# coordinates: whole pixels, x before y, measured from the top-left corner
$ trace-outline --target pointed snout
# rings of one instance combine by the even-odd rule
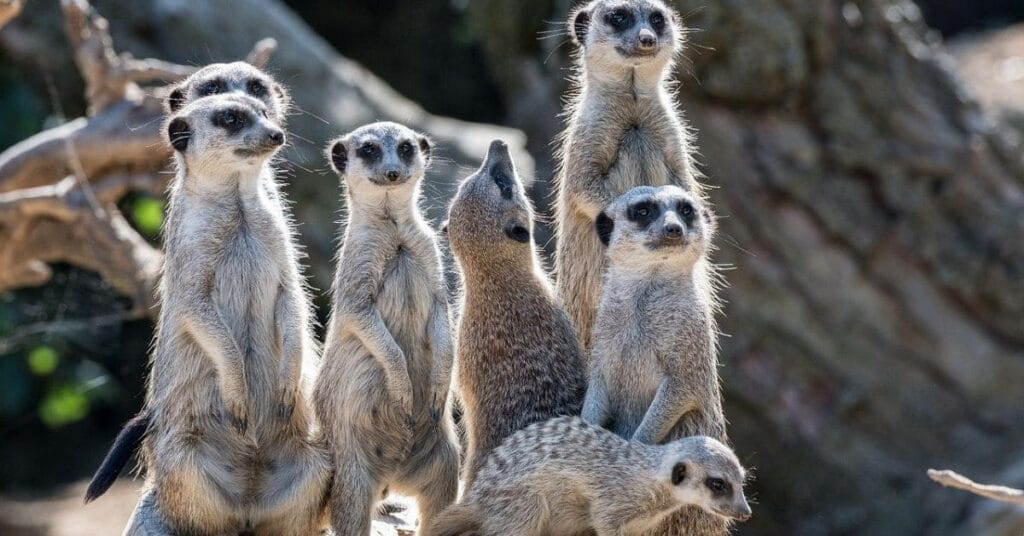
[[[669,212],[666,216],[662,229],[664,236],[667,240],[676,241],[683,239],[684,227],[680,221],[673,212]]]
[[[386,179],[390,182],[396,182],[401,176],[401,172],[396,169],[390,169],[385,171],[385,175]]]
[[[484,167],[505,163],[511,163],[511,157],[508,146],[503,140],[493,140],[490,145],[487,155],[484,162]]]
[[[741,503],[736,506],[735,510],[731,513],[731,517],[736,520],[742,522],[749,520],[752,515],[752,511],[744,496],[741,499]]]
[[[637,41],[638,47],[642,50],[653,50],[657,44],[657,36],[654,31],[648,28],[644,28],[639,31]]]

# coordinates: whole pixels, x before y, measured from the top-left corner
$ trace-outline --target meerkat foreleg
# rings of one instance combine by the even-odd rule
[[[248,411],[246,386],[244,376],[244,362],[242,352],[216,307],[208,298],[202,297],[191,301],[190,306],[184,314],[183,322],[188,332],[211,360],[217,373],[222,397],[227,410],[238,428],[243,429],[247,426]]]
[[[285,283],[280,287],[275,306],[275,323],[278,341],[281,351],[281,359],[279,366],[280,399],[278,407],[281,418],[288,418],[294,410],[302,373],[303,355],[303,339],[305,316],[299,297],[301,291]]]
[[[597,216],[617,197],[607,186],[607,166],[591,159],[581,158],[570,163],[564,187],[573,203],[575,209],[583,214],[591,220],[596,220]]]
[[[660,444],[683,415],[691,411],[697,410],[699,406],[689,391],[671,379],[666,378],[660,384],[653,400],[632,438],[635,441],[650,444]]]
[[[441,419],[450,389],[454,352],[452,341],[449,315],[447,306],[442,293],[441,297],[435,297],[428,325],[429,336],[434,355],[434,360],[431,381],[432,394],[431,405],[431,416],[435,423]]]
[[[607,426],[610,415],[609,407],[610,403],[607,386],[604,380],[604,376],[599,367],[595,367],[592,372],[587,390],[584,399],[581,416],[585,422],[602,428]]]
[[[387,328],[380,314],[372,306],[361,311],[347,314],[343,321],[345,328],[355,334],[383,368],[387,380],[389,396],[395,401],[407,420],[411,422],[413,410],[413,389],[404,352]]]

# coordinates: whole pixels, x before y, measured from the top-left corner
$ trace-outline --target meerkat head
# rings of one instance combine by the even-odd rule
[[[725,518],[741,521],[746,521],[751,515],[751,509],[742,490],[747,474],[731,448],[712,438],[704,436],[692,436],[665,445],[665,453],[659,469],[659,478],[664,478],[681,505],[693,505]]]
[[[380,122],[363,126],[329,143],[327,147],[327,155],[333,169],[345,181],[348,193],[354,199],[376,199],[383,195],[405,197],[416,191],[431,160],[432,143],[426,136],[399,124],[388,122]]]
[[[480,168],[461,183],[450,206],[448,220],[444,225],[442,231],[447,237],[454,254],[462,260],[469,258],[530,259],[533,245],[531,241],[533,213],[507,144],[494,139]]]
[[[608,257],[614,263],[637,263],[647,264],[665,262],[689,267],[696,263],[706,252],[715,228],[714,214],[693,195],[676,186],[669,185],[657,188],[648,186],[637,187],[624,194],[609,205],[595,220],[596,231],[602,243],[608,246]]]
[[[195,100],[209,96],[233,93],[249,96],[262,102],[266,107],[268,116],[279,124],[283,124],[289,102],[289,96],[285,89],[265,72],[246,62],[209,64],[191,75],[172,89],[165,102],[168,114],[174,113]]]
[[[248,171],[262,167],[267,160],[274,155],[285,142],[285,133],[279,125],[271,119],[265,103],[251,97],[233,94],[200,99],[184,107],[168,118],[166,129],[169,143],[174,150],[180,166],[192,173],[207,176],[215,176]]]
[[[574,42],[581,47],[584,63],[598,71],[623,67],[630,68],[649,64],[659,71],[669,64],[680,47],[682,32],[678,14],[659,0],[594,0],[573,11],[567,23]]]

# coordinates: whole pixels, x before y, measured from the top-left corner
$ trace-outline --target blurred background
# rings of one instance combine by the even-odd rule
[[[721,227],[715,261],[724,267],[721,361],[730,436],[742,460],[753,468],[754,519],[736,529],[738,534],[1023,534],[1024,510],[939,487],[925,477],[927,467],[953,468],[983,481],[1024,487],[1024,92],[1024,4],[1018,0],[676,0],[691,33],[677,74],[681,105],[690,123]],[[101,69],[90,41],[69,43],[59,0],[29,0],[12,19],[3,13],[18,0],[0,0],[0,174],[0,535],[119,533],[136,494],[129,482],[89,507],[80,506],[81,491],[122,424],[140,408],[154,313],[151,291],[156,275],[169,153],[159,141],[161,81],[136,81]],[[267,68],[290,89],[295,103],[282,167],[305,249],[321,318],[326,311],[341,201],[338,182],[320,155],[326,140],[373,119],[398,120],[435,137],[441,157],[426,182],[424,206],[436,223],[456,182],[475,168],[493,137],[509,141],[522,172],[536,179],[532,197],[543,212],[549,209],[552,151],[573,50],[563,27],[570,0],[396,0],[325,2],[306,0],[94,0],[94,10],[108,20],[113,51],[190,66],[245,58],[256,42],[270,36],[278,41]],[[64,177],[77,176],[97,189],[93,196]],[[67,141],[81,153],[80,163],[67,156]],[[549,233],[540,232],[537,239],[550,253]]]

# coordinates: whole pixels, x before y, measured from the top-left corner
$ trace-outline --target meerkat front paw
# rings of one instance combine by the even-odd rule
[[[278,415],[281,420],[289,420],[293,415],[297,402],[297,389],[293,386],[284,386],[281,390],[277,406]]]
[[[411,428],[414,423],[413,410],[413,390],[410,377],[406,371],[400,371],[388,377],[388,390],[391,398],[400,413],[404,418],[406,425]]]
[[[436,380],[433,385],[431,402],[430,407],[430,415],[434,424],[439,423],[443,414],[447,402],[450,385]]]
[[[240,433],[245,434],[248,429],[248,410],[244,394],[243,395],[225,397],[224,404],[228,419],[233,427]]]

